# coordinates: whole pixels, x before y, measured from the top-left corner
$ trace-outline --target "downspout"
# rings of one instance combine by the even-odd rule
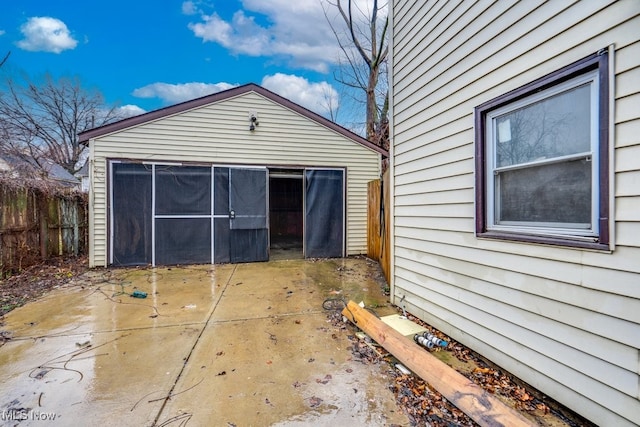
[[[106,257],[102,265],[98,265],[95,258],[94,226],[95,217],[94,213],[95,199],[94,201],[95,195],[94,188],[96,179],[95,174],[95,143],[93,139],[89,139],[89,166],[88,170],[89,176],[88,207],[88,222],[86,225],[87,229],[86,231],[87,235],[89,266],[93,268],[98,266],[103,267],[107,266]],[[107,194],[108,188],[105,178],[105,194]],[[105,227],[108,233],[110,229],[109,227]],[[108,253],[108,248],[106,252]]]

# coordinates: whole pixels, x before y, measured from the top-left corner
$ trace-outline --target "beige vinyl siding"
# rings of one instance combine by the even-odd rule
[[[393,2],[392,100],[392,149],[394,234],[392,287],[395,304],[401,302],[413,313],[599,425],[640,425],[640,31],[640,1],[500,1],[478,1]],[[613,44],[614,82],[611,151],[613,249],[611,253],[475,238],[474,107],[563,67]]]
[[[254,92],[249,92],[242,95],[97,138],[90,143],[94,153],[94,179],[90,198],[93,214],[91,241],[93,265],[103,266],[107,264],[107,159],[133,159],[157,162],[198,162],[225,165],[250,165],[261,166],[346,168],[347,202],[346,241],[347,255],[366,253],[367,183],[380,175],[379,154],[327,128]],[[249,111],[257,111],[259,124],[254,132],[249,131]]]

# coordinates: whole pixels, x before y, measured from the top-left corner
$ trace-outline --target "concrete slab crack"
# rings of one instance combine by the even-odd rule
[[[178,393],[173,393],[186,368],[192,355],[196,348],[209,324],[218,305],[237,269],[237,265],[234,265],[234,268],[224,286],[213,306],[204,324],[192,346],[171,388],[165,397],[163,402],[152,424],[152,427],[156,426],[164,410],[169,399]],[[199,384],[199,382],[193,386],[181,392],[182,393],[191,389]]]

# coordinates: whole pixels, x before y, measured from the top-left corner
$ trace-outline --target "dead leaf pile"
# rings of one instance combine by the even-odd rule
[[[395,382],[391,389],[395,393],[398,404],[402,407],[409,418],[412,425],[419,426],[447,427],[454,426],[476,426],[477,424],[461,411],[450,403],[439,393],[418,377],[414,375],[410,375],[398,374],[394,372],[395,378]]]
[[[549,407],[536,398],[523,387],[516,384],[510,376],[498,370],[488,367],[476,367],[467,377],[491,393],[507,397],[513,402],[516,408],[523,411],[532,412],[538,411],[542,414],[546,414],[550,411]]]
[[[360,362],[364,364],[372,364],[379,363],[382,356],[381,352],[385,350],[381,348],[377,350],[372,343],[364,340],[361,340],[353,336],[350,336],[352,343],[350,347],[352,355],[354,361]]]
[[[88,270],[88,263],[86,257],[75,257],[71,258],[55,258],[43,263],[31,266],[21,272],[6,279],[0,280],[0,316],[41,296],[50,290],[61,286],[68,283],[74,278]]]
[[[384,362],[389,364],[388,373],[393,382],[389,389],[394,392],[398,404],[408,416],[412,426],[452,427],[457,426],[478,426],[475,422],[451,403],[422,379],[415,375],[406,375],[395,367],[397,360],[384,349],[367,336],[361,339],[354,335],[349,335],[351,342],[350,350],[354,361],[370,364]],[[565,416],[561,413],[551,409],[545,402],[550,401],[542,394],[519,385],[511,375],[489,366],[478,354],[413,316],[407,315],[410,320],[421,325],[431,333],[449,343],[446,349],[440,348],[425,351],[437,352],[446,351],[459,360],[465,362],[469,362],[476,366],[471,372],[460,372],[488,392],[503,397],[516,409],[537,417],[541,417],[552,413],[555,420],[548,424],[542,421],[540,425],[566,425],[571,427],[592,426],[588,422],[576,421]],[[345,328],[341,315],[333,313],[329,317],[334,326]],[[350,326],[356,330],[356,326]]]

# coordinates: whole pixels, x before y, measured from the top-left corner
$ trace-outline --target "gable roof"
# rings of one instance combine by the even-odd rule
[[[303,116],[352,140],[357,143],[388,157],[389,152],[364,138],[308,109],[268,90],[263,87],[253,83],[244,85],[156,110],[122,120],[89,130],[79,133],[79,142],[86,145],[90,139],[98,137],[179,113],[192,109],[221,101],[251,92],[257,93],[274,102],[294,111]]]
[[[0,172],[12,173],[19,177],[26,179],[39,178],[43,178],[66,186],[79,184],[79,180],[61,166],[49,159],[42,158],[38,164],[35,159],[27,156],[23,156],[7,153],[0,153]],[[39,173],[40,172],[44,173],[44,176]]]

